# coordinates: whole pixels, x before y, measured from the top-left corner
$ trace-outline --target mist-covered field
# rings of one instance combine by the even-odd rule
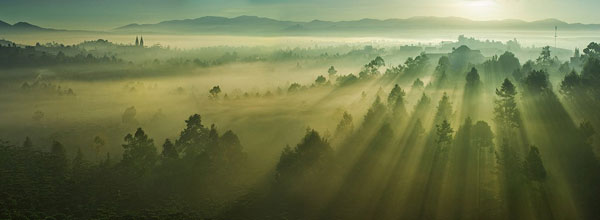
[[[551,32],[469,32],[422,33],[391,37],[167,35],[151,34],[140,36],[111,33],[89,33],[5,34],[0,41],[0,219],[599,219],[600,173],[598,136],[594,129],[600,126],[600,49],[597,32],[565,32],[555,41]]]

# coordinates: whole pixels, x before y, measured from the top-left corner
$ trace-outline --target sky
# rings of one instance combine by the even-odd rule
[[[378,19],[403,18],[418,16],[462,17],[475,20],[519,19],[528,21],[555,18],[568,22],[593,23],[600,23],[600,0],[222,0],[0,0],[0,20],[9,23],[14,23],[22,21],[49,28],[86,30],[106,30],[133,23],[156,23],[167,20],[190,19],[206,16],[217,16],[234,17],[244,15],[250,15],[295,21],[327,20],[334,21],[368,18]]]

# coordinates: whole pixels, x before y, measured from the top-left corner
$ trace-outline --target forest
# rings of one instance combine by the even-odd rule
[[[456,40],[434,44],[404,44],[344,43],[290,47],[268,46],[215,46],[185,49],[135,43],[117,43],[101,39],[66,45],[54,42],[28,45],[0,39],[0,219],[545,219],[600,219],[600,135],[596,131],[600,126],[600,44],[589,41],[584,47],[567,49],[551,46],[524,46],[515,39],[504,42],[461,36]],[[153,42],[150,34],[145,42]]]

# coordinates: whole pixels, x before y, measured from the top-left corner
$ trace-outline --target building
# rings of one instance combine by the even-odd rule
[[[143,36],[140,36],[139,40],[137,36],[136,35],[135,46],[138,47],[144,47],[144,43]]]

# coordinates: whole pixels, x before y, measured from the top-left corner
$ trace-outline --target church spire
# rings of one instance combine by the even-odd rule
[[[144,47],[144,43],[143,36],[141,36],[140,39],[140,45],[138,46],[143,47]]]
[[[139,43],[138,36],[136,36],[135,45],[135,46],[139,46]]]

